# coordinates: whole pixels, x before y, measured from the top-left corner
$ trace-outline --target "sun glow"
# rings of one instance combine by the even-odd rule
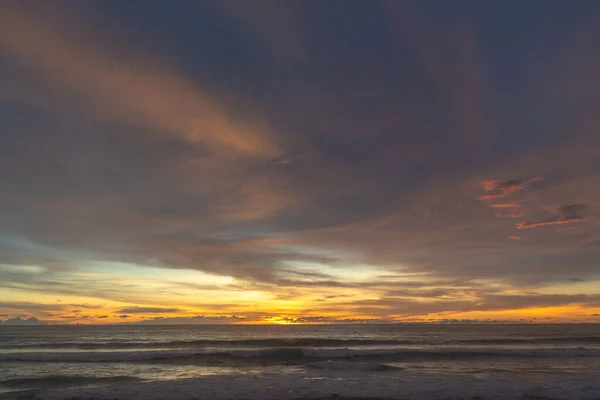
[[[277,316],[273,317],[267,317],[260,322],[271,324],[281,325],[285,325],[300,324],[297,322],[292,318],[284,317],[280,316]]]

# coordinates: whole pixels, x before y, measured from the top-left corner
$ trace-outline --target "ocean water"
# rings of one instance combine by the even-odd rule
[[[17,398],[26,394],[41,399],[59,399],[76,396],[129,399],[274,399],[340,396],[355,396],[406,399],[489,399],[512,398],[600,399],[600,325],[588,324],[463,324],[391,324],[387,325],[137,326],[44,326],[32,327],[0,326],[0,398]]]

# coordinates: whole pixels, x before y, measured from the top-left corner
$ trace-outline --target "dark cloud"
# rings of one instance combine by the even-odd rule
[[[128,315],[120,315],[119,318],[124,319],[130,318],[132,316]]]
[[[571,215],[574,213],[576,213],[589,208],[590,206],[586,204],[569,204],[571,205],[566,205],[562,206],[558,209],[558,213],[565,216]]]
[[[83,304],[70,304],[71,306],[78,307],[86,309],[96,309],[101,308],[105,305],[99,304],[101,305],[93,305],[85,303]]]
[[[175,308],[171,308],[151,307],[130,307],[124,308],[117,312],[124,313],[132,314],[159,313],[172,313],[177,312],[182,310]]]
[[[20,317],[13,317],[15,318],[10,318],[6,320],[1,324],[6,325],[16,325],[31,326],[46,325],[46,323],[42,321],[41,321],[35,317],[31,317],[27,319],[24,319]]]
[[[228,316],[203,316],[183,317],[156,317],[137,322],[137,324],[152,325],[190,325],[213,324],[225,324],[243,321],[247,317],[234,315]]]

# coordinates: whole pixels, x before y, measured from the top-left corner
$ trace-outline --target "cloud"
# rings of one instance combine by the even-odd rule
[[[99,319],[105,319],[109,317],[105,315],[101,315],[103,316],[97,316],[94,318]]]
[[[135,314],[158,313],[175,313],[181,311],[180,309],[176,308],[149,307],[129,307],[121,309],[117,312],[122,313]]]
[[[136,322],[136,324],[153,325],[191,325],[214,324],[223,324],[236,323],[245,320],[245,317],[236,315],[226,316],[203,316],[183,317],[156,317],[142,321]]]
[[[551,219],[537,222],[522,222],[516,226],[519,229],[526,229],[539,227],[551,225],[559,225],[572,223],[577,222],[581,222],[585,219],[582,217],[556,217]]]
[[[119,318],[124,319],[130,318],[132,316],[130,315],[120,315]]]
[[[64,21],[53,22],[34,13],[29,13],[13,4],[3,4],[0,22],[0,46],[44,74],[48,80],[54,81],[61,90],[68,90],[92,106],[93,110],[114,121],[131,122],[152,127],[190,142],[204,142],[218,150],[223,147],[245,154],[260,156],[276,156],[278,152],[274,143],[266,134],[267,129],[245,126],[230,116],[207,94],[196,88],[196,85],[177,74],[158,69],[150,72],[142,65],[123,65],[118,59],[100,51],[100,46],[91,46],[64,28],[71,25]]]
[[[492,208],[508,208],[512,209],[517,208],[521,208],[522,206],[521,204],[515,203],[491,203],[487,205]]]
[[[569,204],[561,207],[544,207],[545,209],[559,215],[555,217],[544,221],[534,222],[522,222],[516,227],[520,229],[529,228],[535,228],[540,226],[568,224],[574,222],[580,222],[584,220],[584,218],[576,215],[578,212],[589,208],[589,205],[585,204]]]
[[[104,305],[102,304],[89,304],[86,303],[82,304],[70,304],[70,306],[82,308],[87,309],[96,309],[104,307]]]
[[[572,204],[568,205],[565,205],[561,207],[560,207],[558,212],[563,215],[569,215],[589,208],[590,206],[586,204]]]
[[[419,299],[402,298],[395,296],[385,296],[379,299],[367,300],[356,300],[345,309],[346,311],[359,312],[398,318],[414,317],[426,315],[441,315],[449,313],[482,312],[515,310],[542,307],[556,307],[592,304],[600,299],[598,295],[590,296],[586,295],[546,294],[532,293],[515,295],[499,293],[487,293],[483,292],[472,296],[461,296],[445,299],[441,298],[436,301],[423,301]]]
[[[544,178],[538,177],[526,177],[528,178],[523,178],[501,181],[502,180],[486,179],[479,183],[480,185],[485,192],[495,192],[484,198],[480,197],[481,200],[485,200],[495,198],[504,198],[518,191],[527,191],[527,184],[531,182],[544,180]]]
[[[267,322],[271,320],[281,323],[306,323],[313,324],[311,323],[326,324],[374,324],[393,323],[394,320],[373,318],[364,319],[358,318],[337,318],[329,316],[305,316],[291,317],[286,316],[282,317],[273,317],[272,319],[266,318]]]
[[[451,16],[441,25],[427,4],[355,3],[344,13],[332,12],[327,2],[311,7],[270,2],[253,5],[182,5],[191,17],[160,28],[139,14],[120,27],[121,5],[105,5],[92,19],[85,3],[66,10],[55,7],[23,8],[17,3],[0,5],[1,101],[3,111],[0,141],[0,219],[0,297],[12,292],[32,303],[5,300],[2,312],[42,314],[101,308],[97,313],[138,316],[142,313],[215,313],[243,315],[252,320],[283,315],[293,318],[329,316],[332,320],[410,318],[434,312],[497,310],[505,299],[487,297],[499,293],[524,294],[536,290],[576,295],[580,285],[568,283],[569,275],[591,280],[597,275],[598,249],[592,245],[599,234],[600,156],[593,111],[580,116],[594,92],[577,78],[561,76],[597,53],[595,47],[574,54],[572,48],[533,49],[530,44],[549,38],[536,24],[520,30],[526,38],[510,48],[537,74],[510,74],[490,56],[480,26],[490,26],[488,17],[468,12],[465,21]],[[515,236],[515,222],[524,221],[522,228],[572,223],[584,209],[579,205],[588,204],[584,225],[566,235],[551,229],[523,229]],[[544,76],[553,76],[572,96],[553,96]],[[513,307],[557,302],[553,297],[513,300]],[[56,294],[68,305],[42,304]],[[518,97],[497,88],[519,87]],[[600,82],[590,66],[587,82]],[[357,26],[354,15],[369,16]],[[189,34],[200,39],[188,48]],[[545,209],[546,204],[576,205]],[[558,59],[574,61],[563,68]],[[529,29],[540,36],[530,41]],[[506,180],[488,177],[527,177]],[[214,321],[204,317],[191,323]]]
[[[0,309],[6,309],[24,311],[38,312],[41,311],[51,311],[49,310],[59,311],[63,310],[68,307],[68,305],[58,304],[47,304],[27,302],[0,302]]]
[[[6,325],[12,325],[33,326],[46,325],[46,323],[42,321],[41,321],[35,317],[32,317],[28,319],[24,319],[20,317],[16,317],[14,318],[10,318],[6,320],[1,324]]]
[[[542,208],[546,210],[555,214],[561,218],[571,218],[576,217],[582,211],[589,208],[590,206],[586,204],[568,204],[570,205],[558,206],[560,207],[546,206]]]
[[[500,211],[496,212],[496,216],[502,218],[504,217],[513,218],[523,215],[524,211],[520,210],[523,208],[523,201],[517,201],[498,203],[490,203],[488,201],[505,199],[506,198],[517,192],[528,191],[528,184],[531,182],[544,180],[544,178],[536,177],[529,177],[527,178],[523,178],[503,181],[492,179],[485,179],[478,184],[487,194],[478,196],[477,199],[483,202],[486,202],[489,207],[499,209],[511,209],[508,211]]]

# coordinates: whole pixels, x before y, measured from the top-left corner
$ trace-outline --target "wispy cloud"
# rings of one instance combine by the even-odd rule
[[[545,209],[558,215],[553,218],[536,222],[522,222],[516,226],[519,229],[533,228],[550,225],[559,225],[585,221],[584,217],[576,216],[577,213],[590,207],[585,204],[571,204],[558,207],[545,207]]]
[[[484,201],[506,198],[516,192],[529,190],[528,189],[527,185],[532,182],[537,181],[544,180],[544,178],[538,177],[530,177],[526,178],[522,178],[504,181],[492,179],[486,179],[478,183],[485,192],[491,192],[491,193],[479,196],[478,199]],[[490,207],[497,207],[497,204],[490,204]]]
[[[488,207],[495,208],[508,208],[512,209],[517,208],[521,208],[522,206],[521,204],[515,203],[492,203],[488,205],[490,206]]]
[[[522,222],[516,226],[519,229],[524,229],[533,228],[551,225],[560,225],[583,221],[584,219],[581,217],[571,217],[565,218],[557,217],[552,219],[536,222]]]
[[[81,36],[64,28],[71,25],[62,21],[52,21],[35,13],[31,13],[13,3],[3,3],[0,14],[0,46],[43,74],[47,81],[53,82],[58,89],[70,91],[92,107],[93,111],[110,120],[136,123],[170,135],[175,135],[186,141],[206,143],[218,151],[224,148],[251,155],[273,157],[279,154],[275,143],[266,126],[259,127],[241,123],[227,112],[215,99],[181,74],[158,67],[151,70],[144,66],[133,63],[125,64],[100,49],[101,45],[90,45],[90,41],[81,40]]]

